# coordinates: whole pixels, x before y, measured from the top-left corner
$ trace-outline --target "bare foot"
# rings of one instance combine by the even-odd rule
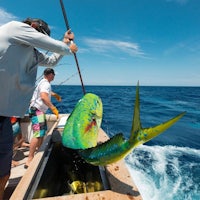
[[[25,170],[26,169],[28,168],[30,164],[33,159],[34,158],[28,158],[24,166]]]
[[[15,167],[19,165],[19,162],[12,160],[12,165],[10,166]]]
[[[21,146],[22,147],[30,147],[30,144],[29,144],[25,142],[23,142]]]

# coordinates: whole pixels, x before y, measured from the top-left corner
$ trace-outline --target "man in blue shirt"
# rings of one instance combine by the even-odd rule
[[[56,40],[50,37],[50,30],[47,23],[40,19],[34,19],[28,18],[22,22],[12,21],[0,27],[0,89],[1,93],[0,98],[0,200],[2,200],[5,186],[9,178],[11,166],[13,141],[12,126],[10,121],[10,117],[13,116],[23,117],[29,105],[31,97],[33,93],[36,79],[38,65],[43,66],[51,67],[57,64],[60,59],[65,55],[74,53],[78,50],[77,45],[69,41],[74,39],[74,34],[69,31],[66,32],[62,41]],[[37,49],[47,50],[54,53],[47,55]]]

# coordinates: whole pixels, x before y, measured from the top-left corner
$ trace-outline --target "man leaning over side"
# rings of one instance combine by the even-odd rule
[[[77,47],[75,43],[70,43],[70,40],[74,40],[74,34],[69,31],[67,31],[64,35],[63,41],[56,40],[50,37],[50,30],[47,23],[40,19],[27,18],[23,22],[13,21],[0,26],[0,89],[1,93],[0,98],[0,200],[2,200],[5,186],[9,178],[10,174],[12,157],[13,139],[12,126],[10,121],[10,117],[13,116],[23,117],[29,105],[31,97],[33,93],[36,79],[38,65],[43,66],[51,67],[57,64],[62,57],[76,52],[77,51]],[[54,53],[47,55],[37,49],[47,50]]]

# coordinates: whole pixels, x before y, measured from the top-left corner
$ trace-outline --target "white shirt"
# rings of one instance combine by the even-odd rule
[[[0,93],[0,116],[18,116],[23,117],[28,108],[35,86],[35,83],[38,65],[50,67],[56,65],[62,56],[63,55],[70,54],[71,52],[68,46],[64,43],[60,41],[54,39],[37,31],[30,26],[22,22],[12,21],[0,27]],[[56,52],[50,56],[40,52],[36,48],[40,48],[52,52]]]
[[[34,91],[31,101],[30,107],[35,107],[39,110],[45,113],[47,111],[48,107],[49,106],[46,106],[40,96],[41,92],[44,92],[48,94],[50,100],[51,98],[51,85],[48,81],[47,79],[43,78],[38,84],[35,90]]]

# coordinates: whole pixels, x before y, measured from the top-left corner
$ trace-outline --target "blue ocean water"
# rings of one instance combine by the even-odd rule
[[[200,87],[160,87],[140,86],[140,110],[142,127],[150,127],[161,123],[171,118],[184,111],[188,112],[184,117],[169,129],[157,137],[145,144],[138,147],[124,159],[130,171],[131,175],[139,190],[144,200],[200,200]],[[102,127],[110,137],[121,132],[127,138],[129,137],[132,123],[133,112],[135,97],[135,86],[85,86],[86,92],[91,92],[101,97],[104,107]],[[61,113],[70,113],[77,102],[83,95],[81,86],[53,86],[53,90],[62,96],[62,102],[54,102]]]

